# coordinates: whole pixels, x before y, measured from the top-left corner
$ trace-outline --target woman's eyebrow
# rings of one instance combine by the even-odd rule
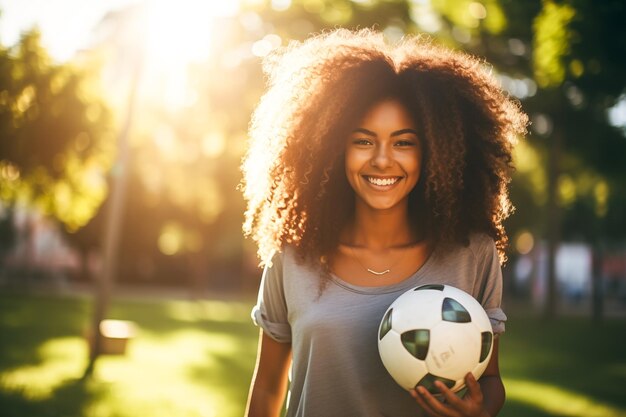
[[[371,136],[377,136],[376,133],[371,131],[364,128],[357,128],[353,130],[353,133],[362,133]]]
[[[410,133],[415,135],[418,136],[417,131],[413,129],[407,128],[409,129],[403,129],[396,131],[395,131],[390,135],[393,137],[401,135],[406,133]]]
[[[408,128],[406,129],[402,129],[391,133],[391,137],[393,137],[408,133],[414,134],[414,135],[418,136],[417,131],[413,129]],[[353,133],[362,133],[371,136],[376,136],[378,135],[374,132],[364,128],[357,128],[353,130]]]

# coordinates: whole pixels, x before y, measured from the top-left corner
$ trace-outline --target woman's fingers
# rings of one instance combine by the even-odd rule
[[[416,389],[410,391],[410,393],[416,401],[419,406],[430,416],[436,417],[436,413],[435,415],[434,412],[428,405],[423,398],[421,392],[420,394]]]
[[[446,402],[443,402],[423,387],[418,387],[410,392],[415,399],[419,406],[425,410],[429,416],[436,417],[456,417],[476,415],[481,410],[483,397],[481,387],[470,372],[465,378],[468,391],[464,398],[459,397],[444,384],[439,381],[435,381],[435,386],[440,392]]]
[[[468,396],[474,400],[482,405],[483,398],[483,394],[480,385],[471,372],[466,375],[465,380],[466,385],[468,389]]]
[[[459,415],[454,409],[444,404],[426,389],[422,387],[417,387],[417,392],[415,398],[418,403],[430,416],[443,417],[458,417]]]
[[[452,391],[444,384],[439,381],[435,381],[435,385],[444,397],[447,404],[454,408],[458,410],[462,410],[463,401]]]

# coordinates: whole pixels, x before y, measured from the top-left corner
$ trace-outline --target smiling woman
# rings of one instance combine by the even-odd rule
[[[504,391],[498,365],[498,338],[493,345],[493,353],[479,382],[469,373],[464,376],[468,394],[459,399],[443,384],[437,388],[446,400],[444,405],[419,384],[408,394],[384,369],[376,348],[377,325],[391,302],[410,287],[430,283],[451,285],[472,294],[488,313],[495,334],[502,334],[506,317],[500,306],[503,285],[499,261],[507,240],[502,221],[510,211],[506,186],[510,175],[511,150],[517,135],[524,132],[526,119],[517,106],[500,91],[498,84],[477,60],[410,36],[390,46],[379,32],[337,30],[294,43],[265,60],[270,83],[253,117],[250,131],[251,147],[244,161],[244,194],[249,203],[244,229],[256,239],[265,267],[252,317],[261,330],[257,368],[250,392],[248,416],[279,416],[290,374],[287,416],[321,415],[328,416],[495,416],[504,403]]]

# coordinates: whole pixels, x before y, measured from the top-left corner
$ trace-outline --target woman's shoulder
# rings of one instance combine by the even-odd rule
[[[452,257],[458,259],[458,258],[479,259],[484,257],[495,250],[495,243],[493,238],[484,232],[471,232],[464,243],[454,243],[444,248],[446,249],[438,248],[436,251],[440,257],[442,255],[447,258]]]
[[[470,234],[469,239],[469,249],[472,253],[476,259],[480,259],[483,260],[495,256],[497,257],[497,251],[495,241],[492,237],[487,234],[483,232],[475,232]]]
[[[274,281],[279,282],[282,284],[285,273],[285,265],[290,263],[289,260],[291,251],[286,248],[278,248],[273,250],[267,258],[263,261],[263,265],[264,271],[263,275]]]
[[[279,267],[281,268],[286,264],[291,264],[296,258],[297,254],[296,249],[293,245],[289,244],[285,244],[279,248],[275,249],[270,255],[265,263],[268,267],[273,268]]]
[[[266,269],[270,270],[274,270],[281,269],[282,267],[284,256],[284,250],[280,248],[278,249],[274,249],[266,258],[262,258],[261,265]]]
[[[444,247],[438,247],[430,265],[431,273],[434,267],[438,274],[462,277],[471,275],[474,271],[483,271],[489,265],[495,264],[498,260],[498,256],[494,240],[488,234],[482,233],[471,233],[464,243],[457,243]]]
[[[487,234],[483,232],[472,232],[469,236],[469,247],[474,250],[483,251],[490,248],[495,247],[495,242],[493,238]]]

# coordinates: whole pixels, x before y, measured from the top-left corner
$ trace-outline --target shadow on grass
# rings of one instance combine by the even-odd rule
[[[3,294],[0,298],[0,327],[2,334],[0,341],[0,369],[6,371],[27,366],[41,365],[45,360],[38,348],[51,339],[67,337],[83,337],[91,316],[91,300],[87,299],[25,295],[18,294],[12,295]],[[191,321],[173,317],[167,301],[125,301],[117,302],[111,306],[108,318],[132,320],[148,335],[160,336],[187,329],[200,330],[213,333],[222,333],[238,337],[244,337],[250,333],[250,323],[246,315],[235,320],[226,320],[218,321],[199,318]],[[245,305],[238,310],[247,309]]]
[[[91,299],[1,294],[0,299],[0,407],[0,416],[44,417],[93,415],[96,410],[118,406],[111,396],[111,385],[96,381],[67,380],[60,385],[48,372],[45,376],[52,385],[49,392],[39,393],[24,377],[12,378],[20,381],[18,386],[1,376],[23,368],[38,368],[25,378],[35,378],[54,362],[51,372],[66,373],[60,378],[68,378],[75,374],[71,364],[86,359],[81,356],[75,358],[56,343],[51,351],[51,340],[81,337],[91,317]],[[206,351],[206,362],[188,366],[187,380],[192,381],[195,386],[202,387],[222,405],[232,411],[221,415],[242,415],[256,353],[256,338],[258,334],[249,317],[251,303],[241,302],[228,303],[217,300],[199,302],[168,300],[115,300],[107,317],[134,321],[140,329],[138,336],[156,346],[174,343],[172,353],[180,348],[180,341],[208,343],[199,349],[201,353]],[[128,392],[128,401],[140,407],[142,394]],[[133,363],[119,364],[111,365],[126,373],[133,369]],[[49,387],[46,382],[38,382],[39,389]],[[172,365],[163,363],[164,369]],[[216,343],[210,342],[214,336]],[[59,353],[65,356],[60,360]],[[183,378],[178,383],[185,383]]]
[[[538,318],[515,318],[507,327],[507,331],[501,341],[501,372],[506,378],[528,380],[562,388],[569,392],[581,394],[617,409],[622,409],[626,407],[623,388],[626,384],[626,358],[623,352],[623,347],[626,342],[626,320],[607,320],[599,325],[593,324],[589,319],[573,318],[564,318],[547,322]]]
[[[93,402],[98,401],[99,398],[104,395],[104,390],[102,386],[96,387],[96,385],[81,379],[71,379],[64,382],[55,389],[44,399],[33,398],[25,389],[12,390],[5,387],[0,392],[0,415],[5,416],[53,417],[83,417],[86,413],[86,408]]]
[[[88,300],[42,297],[16,294],[16,295],[3,295],[0,302],[0,326],[2,333],[0,340],[0,369],[5,371],[30,365],[35,366],[42,364],[45,360],[38,348],[51,339],[57,338],[81,336],[89,309],[89,304]]]

